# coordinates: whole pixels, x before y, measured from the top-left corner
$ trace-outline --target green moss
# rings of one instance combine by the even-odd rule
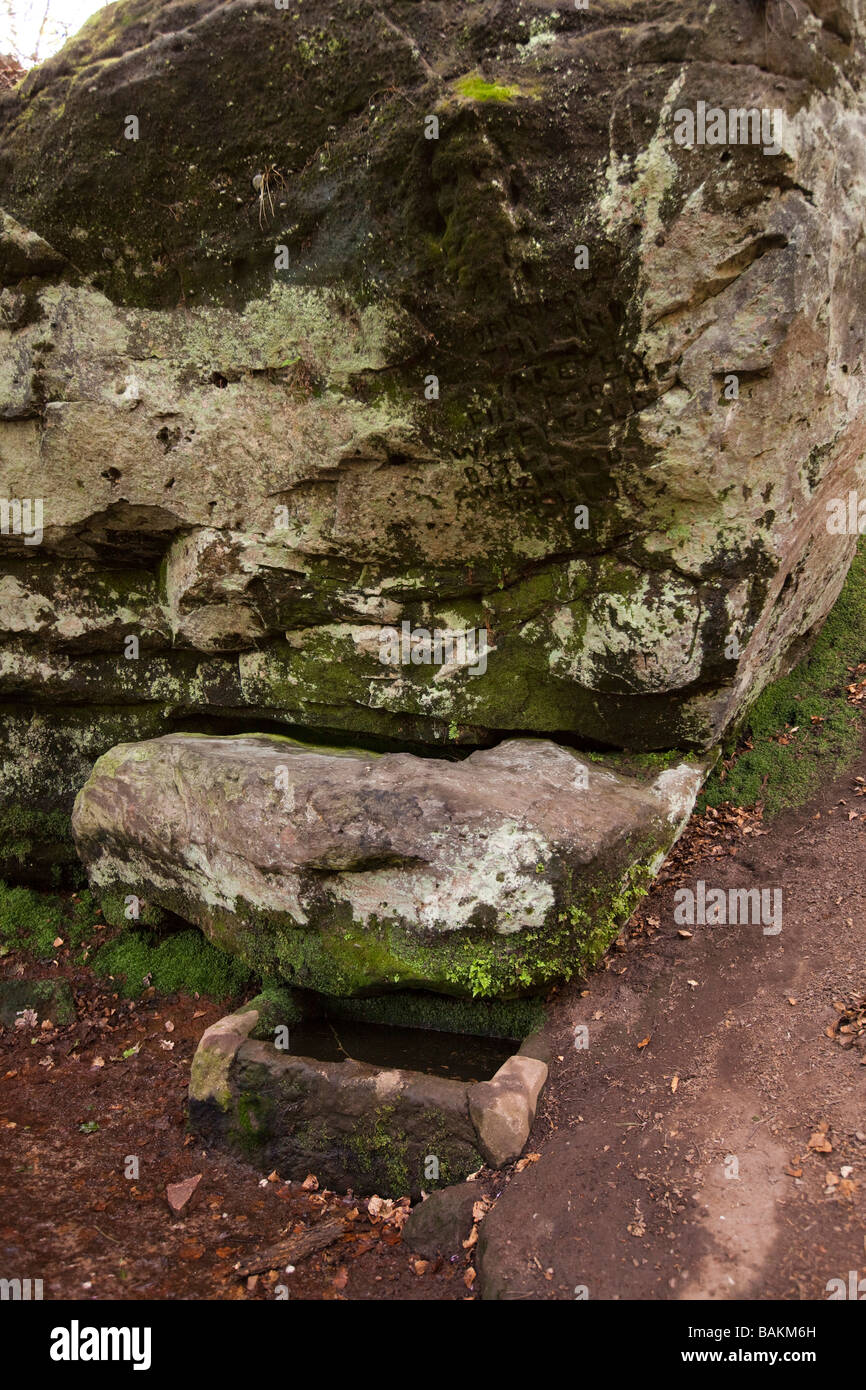
[[[124,996],[137,997],[145,987],[144,980],[146,976],[158,991],[167,993],[180,991],[205,995],[218,1000],[234,997],[250,986],[252,978],[250,971],[241,961],[215,948],[195,929],[184,930],[159,939],[155,933],[136,929],[123,931],[113,940],[100,947],[92,958],[92,967],[98,975],[118,977]]]
[[[132,904],[126,900],[130,895],[115,891],[104,891],[99,893],[99,900],[105,922],[111,926],[126,927],[133,921],[139,926],[156,928],[166,925],[169,915],[156,904],[144,899],[138,900],[138,915],[135,919],[127,915],[132,909]]]
[[[441,1113],[435,1110],[428,1110],[423,1113],[421,1120],[427,1128],[427,1136],[424,1148],[425,1152],[419,1157],[419,1170],[416,1176],[417,1187],[428,1192],[463,1180],[472,1172],[484,1166],[484,1160],[476,1150],[468,1145],[459,1143],[449,1134],[448,1127]],[[431,1156],[437,1158],[439,1165],[439,1178],[431,1178],[425,1173],[426,1159]]]
[[[21,877],[43,869],[38,880],[59,888],[63,882],[70,886],[77,886],[85,881],[84,872],[77,857],[71,834],[69,815],[63,811],[40,811],[16,802],[0,808],[0,870],[8,877]]]
[[[540,1000],[533,998],[506,1001],[455,999],[418,991],[398,991],[390,994],[364,998],[322,998],[318,1001],[326,1017],[393,1026],[519,1040],[540,1026],[544,1018],[544,1009]]]
[[[582,959],[586,966],[596,965],[617,935],[622,925],[629,920],[639,902],[649,891],[655,875],[647,863],[638,862],[630,866],[611,893],[592,888],[587,899],[590,905],[570,906],[567,916],[572,925],[580,934]]]
[[[459,1141],[450,1133],[444,1116],[435,1109],[424,1111],[413,1123],[415,1142],[411,1144],[400,1120],[400,1101],[377,1108],[371,1115],[364,1117],[346,1143],[354,1163],[368,1186],[395,1198],[421,1189],[430,1190],[459,1181],[483,1165],[483,1159],[471,1145]],[[428,1177],[425,1173],[426,1159],[435,1156],[439,1164],[439,1178]],[[423,1141],[418,1145],[416,1137],[423,1133]]]
[[[230,1138],[238,1147],[250,1157],[255,1156],[271,1137],[271,1104],[258,1091],[242,1091],[238,1097],[234,1112],[234,1124],[230,1132]]]
[[[310,1005],[298,992],[277,985],[267,987],[244,1006],[243,1011],[254,1009],[259,1012],[259,1019],[249,1036],[254,1039],[262,1041],[273,1042],[275,1028],[296,1026],[309,1016],[311,1011]]]
[[[762,801],[769,817],[788,807],[804,805],[823,784],[840,775],[859,755],[862,739],[862,719],[858,710],[847,702],[845,686],[852,681],[851,668],[866,658],[866,540],[861,542],[841,593],[808,656],[787,675],[768,686],[724,746],[724,759],[711,776],[697,805],[697,811],[726,802],[746,806]],[[780,735],[790,739],[785,745],[778,742]],[[723,764],[735,757],[732,768]]]
[[[382,1184],[387,1192],[394,1197],[406,1195],[410,1191],[408,1157],[408,1140],[406,1134],[395,1121],[396,1105],[386,1105],[377,1108],[371,1115],[364,1117],[347,1141],[347,1145],[360,1172],[375,1185]]]
[[[488,82],[477,74],[471,74],[459,80],[455,85],[456,90],[461,96],[468,100],[480,102],[508,102],[514,97],[520,95],[520,87]]]
[[[36,892],[22,887],[10,887],[0,881],[0,940],[8,950],[25,950],[43,958],[55,955],[54,940],[60,935],[66,944],[74,948],[80,946],[89,936],[98,913],[96,903],[88,891],[67,898],[56,894]]]

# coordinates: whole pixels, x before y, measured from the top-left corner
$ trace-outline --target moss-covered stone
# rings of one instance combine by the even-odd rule
[[[0,238],[8,292],[0,332],[0,431],[8,495],[51,498],[44,539],[32,552],[4,536],[0,692],[20,701],[8,802],[50,812],[65,804],[69,782],[110,743],[75,739],[64,713],[55,773],[44,725],[53,708],[112,711],[116,742],[144,736],[138,716],[148,707],[165,729],[217,717],[236,728],[299,726],[432,747],[481,745],[526,729],[626,749],[708,748],[828,610],[851,556],[853,537],[826,538],[824,498],[856,484],[860,341],[849,305],[863,300],[860,184],[840,190],[814,152],[832,142],[857,169],[861,34],[842,47],[829,27],[803,26],[779,47],[757,15],[729,6],[708,31],[699,0],[684,0],[671,29],[668,0],[649,0],[639,14],[610,0],[531,15],[519,0],[463,7],[416,0],[405,14],[330,0],[229,12],[218,0],[195,0],[189,25],[159,0],[128,0],[98,12],[62,52],[0,98]],[[680,148],[673,139],[673,109],[713,89],[737,106],[778,105],[777,73],[796,136],[777,157],[734,146],[731,169],[712,147]],[[385,670],[375,650],[383,623],[432,629],[453,619],[489,636],[486,674],[413,665]],[[136,635],[140,659],[124,660],[119,642]],[[732,404],[720,388],[730,371],[742,388]],[[27,774],[23,743],[36,739],[40,755]]]
[[[258,977],[333,998],[419,989],[467,999],[511,999],[534,993],[591,965],[630,914],[686,818],[706,769],[703,763],[656,759],[628,774],[545,741],[517,740],[455,762],[398,755],[329,754],[284,739],[172,736],[117,748],[100,760],[76,802],[73,830],[95,886],[115,898],[137,897],[199,926],[219,950],[235,955]]]
[[[522,1039],[539,1027],[544,1017],[544,1006],[538,998],[507,1000],[473,1000],[443,997],[429,993],[406,991],[394,991],[384,995],[360,998],[319,997],[318,1004],[326,1017],[392,1026],[491,1037]]]
[[[482,1166],[475,1131],[469,1113],[467,1084],[415,1072],[378,1068],[351,1060],[338,1063],[318,1062],[274,1050],[272,1043],[244,1039],[256,1010],[249,1010],[225,1018],[206,1032],[194,1060],[190,1097],[190,1124],[210,1144],[227,1144],[265,1170],[276,1169],[282,1176],[300,1180],[313,1171],[323,1185],[394,1197],[411,1195],[456,1181]]]

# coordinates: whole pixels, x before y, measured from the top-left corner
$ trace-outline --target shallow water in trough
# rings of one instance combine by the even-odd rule
[[[290,1029],[288,1047],[290,1053],[326,1062],[341,1062],[348,1058],[386,1068],[402,1068],[466,1082],[488,1080],[516,1050],[518,1044],[510,1040],[417,1029],[319,1018],[306,1021]]]

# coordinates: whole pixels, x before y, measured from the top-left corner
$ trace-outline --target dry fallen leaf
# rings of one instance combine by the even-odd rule
[[[678,1087],[679,1081],[678,1075],[676,1075],[672,1078],[671,1085],[671,1089],[672,1093],[676,1093]]]
[[[650,1042],[652,1035],[647,1035],[642,1041],[638,1043],[638,1049],[645,1048]]]
[[[317,1177],[309,1173],[301,1184],[302,1189],[309,1191],[314,1191],[318,1190],[319,1185]]]
[[[808,1142],[807,1147],[811,1150],[821,1153],[829,1153],[833,1151],[833,1147],[827,1136],[827,1131],[830,1126],[826,1124],[821,1126],[813,1133]]]
[[[467,1288],[471,1289],[476,1278],[476,1273],[475,1269],[470,1267],[470,1268],[466,1270],[463,1280],[464,1284]]]
[[[540,1154],[534,1153],[525,1156],[519,1160],[516,1166],[516,1171],[521,1172],[530,1164],[539,1161],[540,1157]]]
[[[419,1259],[413,1262],[413,1268],[416,1275],[421,1276],[430,1268],[430,1261]]]

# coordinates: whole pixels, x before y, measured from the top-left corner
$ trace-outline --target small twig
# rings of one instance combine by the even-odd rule
[[[101,1235],[105,1238],[116,1243],[121,1243],[118,1239],[101,1230],[101,1228],[94,1226],[94,1229]]]
[[[328,1025],[334,1037],[339,1049],[348,1060],[353,1060],[350,1055],[343,1046],[333,1026],[329,1020]]]

